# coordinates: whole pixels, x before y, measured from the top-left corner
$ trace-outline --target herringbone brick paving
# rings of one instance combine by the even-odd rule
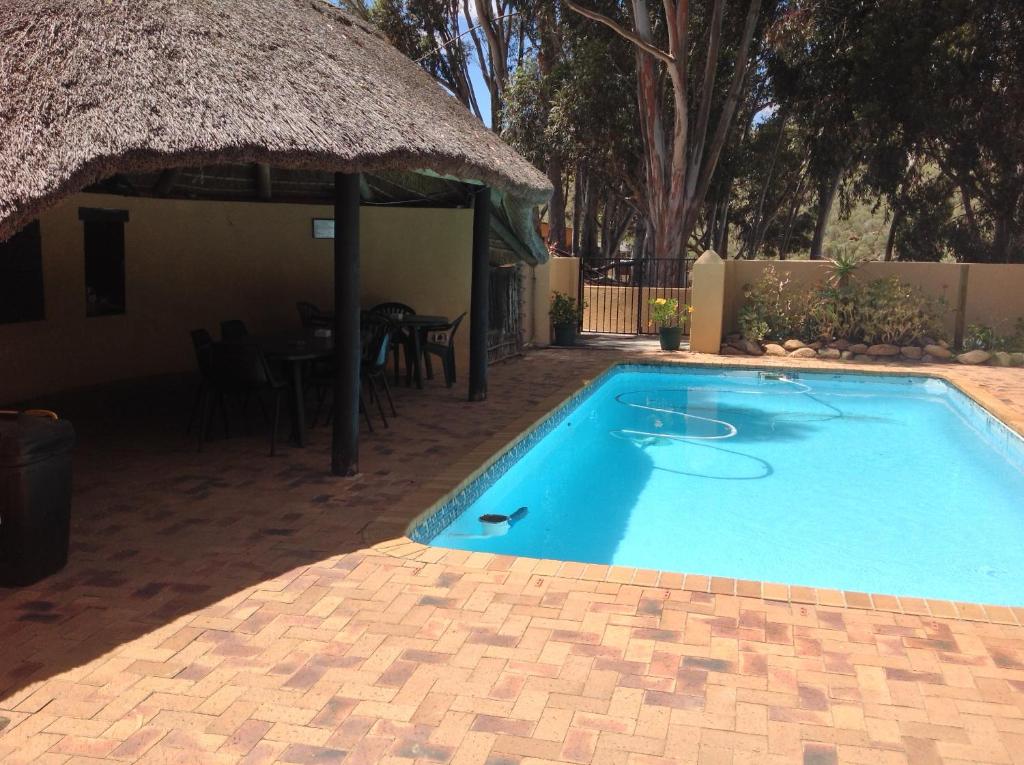
[[[405,558],[367,544],[367,529],[399,528],[420,509],[417,498],[436,473],[545,407],[551,394],[606,367],[612,356],[599,352],[547,351],[492,368],[490,401],[472,406],[441,386],[398,393],[400,416],[391,429],[364,438],[361,477],[346,481],[325,476],[328,433],[314,430],[310,448],[267,459],[263,435],[214,442],[198,456],[180,431],[189,393],[154,382],[140,396],[117,389],[68,404],[79,418],[73,552],[68,569],[32,588],[0,591],[0,717],[0,762],[79,763],[450,763],[486,765],[564,763],[1024,763],[1024,629],[1020,626],[781,602],[682,589],[681,578],[612,569],[572,570],[543,562],[466,553]],[[962,370],[1016,416],[1024,416],[1024,375],[1018,370]]]

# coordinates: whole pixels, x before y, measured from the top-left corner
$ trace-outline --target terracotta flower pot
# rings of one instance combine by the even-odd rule
[[[659,336],[661,349],[667,351],[677,351],[680,345],[682,332],[681,327],[662,327],[659,331]]]

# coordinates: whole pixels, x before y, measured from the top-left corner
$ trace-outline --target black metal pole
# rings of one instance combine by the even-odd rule
[[[332,473],[341,476],[352,476],[358,473],[358,447],[361,345],[360,328],[360,281],[359,224],[360,174],[335,173],[334,300],[335,319],[334,334],[334,347],[336,367],[331,464]]]
[[[490,190],[487,186],[476,187],[473,193],[472,279],[471,284],[469,401],[486,401],[487,393],[487,340],[489,323],[490,227]]]

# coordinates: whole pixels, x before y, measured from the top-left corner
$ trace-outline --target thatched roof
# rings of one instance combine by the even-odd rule
[[[480,123],[415,64],[392,47],[370,26],[321,0],[1,0],[0,11],[0,242],[65,196],[115,174],[226,162],[265,162],[279,167],[338,171],[417,170],[490,185],[521,236],[531,239],[532,208],[550,195],[548,179]]]

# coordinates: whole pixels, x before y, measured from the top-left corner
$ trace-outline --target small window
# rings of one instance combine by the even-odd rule
[[[84,249],[87,316],[92,317],[125,314],[125,263],[124,224],[128,219],[128,211],[85,208],[80,208],[79,215],[84,227]]]
[[[30,224],[7,240],[0,243],[0,324],[44,320],[44,295],[40,228],[37,221]]]

